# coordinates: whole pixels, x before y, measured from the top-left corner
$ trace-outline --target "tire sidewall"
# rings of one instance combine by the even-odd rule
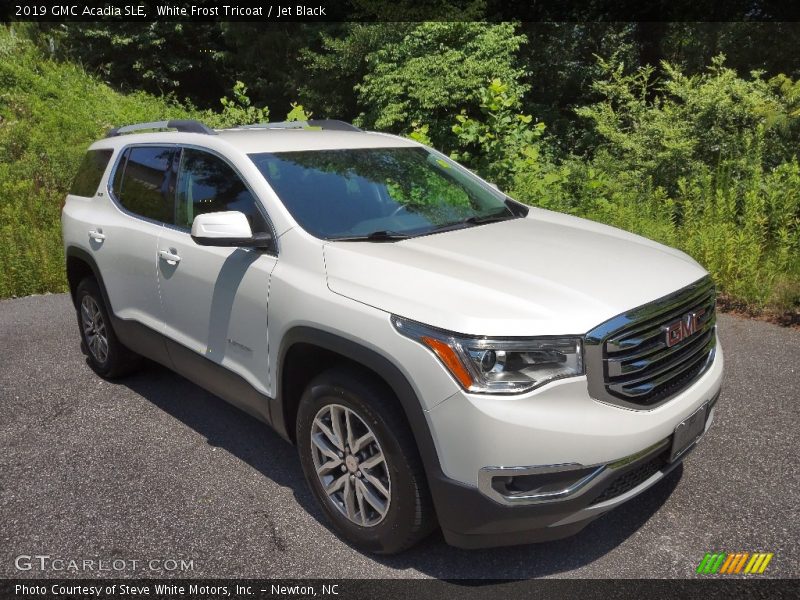
[[[306,479],[314,495],[325,512],[337,533],[361,549],[381,553],[393,553],[403,548],[417,521],[417,490],[400,446],[375,405],[380,399],[368,385],[361,385],[356,381],[347,381],[344,385],[336,381],[335,377],[318,378],[308,387],[302,398],[297,421],[297,440],[301,463]],[[315,470],[311,452],[311,440],[310,435],[312,423],[319,410],[330,403],[345,406],[356,413],[373,431],[383,451],[389,472],[391,500],[387,514],[379,524],[371,527],[363,527],[353,523],[338,511],[325,492]]]

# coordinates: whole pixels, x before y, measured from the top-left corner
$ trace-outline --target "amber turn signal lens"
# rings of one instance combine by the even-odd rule
[[[431,349],[445,365],[465,389],[469,389],[473,383],[472,378],[453,349],[446,343],[434,338],[426,336],[422,336],[421,341]]]

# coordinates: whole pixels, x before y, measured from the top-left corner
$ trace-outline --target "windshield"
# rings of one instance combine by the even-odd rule
[[[505,196],[484,184],[457,164],[420,147],[399,147],[303,151],[251,154],[251,158],[298,223],[311,234],[324,239],[385,239],[409,237],[454,228],[476,225],[486,221],[514,217],[505,203]]]

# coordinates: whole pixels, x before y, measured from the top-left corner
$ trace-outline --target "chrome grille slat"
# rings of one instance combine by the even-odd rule
[[[633,408],[650,408],[667,401],[693,383],[713,361],[716,339],[715,290],[710,278],[705,277],[675,293],[613,318],[586,334],[585,341],[587,376],[590,395],[597,399]],[[689,317],[687,325],[693,332],[671,346],[667,346],[667,327]],[[687,316],[702,311],[703,315],[695,318]]]
[[[668,375],[658,379],[644,382],[637,387],[640,389],[633,388],[629,385],[623,386],[609,386],[631,398],[640,397],[651,392],[658,387],[667,383],[695,367],[700,363],[709,361],[711,355],[706,353],[699,353],[696,358],[686,363],[683,363],[680,369],[670,373]]]
[[[694,363],[696,358],[706,357],[711,347],[711,339],[710,335],[703,344],[693,347],[692,351],[688,353],[652,372],[640,377],[632,378],[627,378],[617,381],[613,380],[609,382],[609,387],[623,392],[632,386],[635,387],[639,384],[645,382],[655,382],[661,384],[678,375],[685,370],[684,366],[689,365]]]
[[[649,324],[645,326],[615,338],[607,342],[607,350],[609,353],[618,352],[627,352],[639,346],[659,333],[665,322],[670,322],[677,319],[688,311],[703,308],[708,312],[713,310],[714,302],[711,298],[705,298],[701,304],[690,304],[678,310],[662,316],[653,324]]]
[[[636,340],[630,340],[631,336],[642,332],[647,333],[660,328],[665,321],[670,321],[676,319],[691,309],[707,305],[713,307],[714,303],[714,294],[713,289],[704,291],[704,293],[692,297],[691,301],[687,302],[681,302],[680,305],[667,312],[658,314],[649,319],[645,322],[640,322],[634,327],[628,326],[607,341],[607,348],[608,352],[626,351],[630,350],[632,346],[631,342]],[[634,347],[639,344],[633,344]]]
[[[705,322],[701,329],[685,344],[679,344],[670,348],[666,348],[666,343],[661,343],[657,346],[635,355],[622,358],[612,357],[607,359],[608,374],[611,378],[630,375],[641,372],[661,362],[670,357],[685,353],[694,345],[702,345],[701,340],[706,341],[715,324],[715,318]],[[656,355],[654,358],[647,358]]]
[[[658,346],[665,347],[664,341],[656,342],[663,333],[664,322],[671,322],[677,319],[679,315],[685,313],[678,313],[678,316],[669,315],[655,327],[650,327],[644,331],[645,335],[640,335],[626,343],[624,349],[613,351],[609,349],[607,344],[606,349],[609,357],[613,358],[623,352],[625,359],[646,355],[650,353]],[[702,324],[705,325],[713,314],[714,303],[711,302],[705,305],[696,307],[695,310],[702,308],[706,311],[702,320]],[[635,352],[635,355],[631,355],[630,352]],[[684,309],[685,312],[692,309]]]

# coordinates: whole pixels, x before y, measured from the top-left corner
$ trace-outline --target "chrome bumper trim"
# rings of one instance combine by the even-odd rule
[[[510,505],[526,505],[559,501],[580,496],[597,487],[615,475],[619,468],[632,467],[651,458],[654,454],[665,449],[670,444],[671,436],[641,451],[611,462],[593,465],[584,465],[577,463],[550,465],[507,467],[485,467],[480,469],[478,475],[478,489],[485,495],[501,504]],[[497,477],[516,477],[566,472],[592,469],[590,473],[581,477],[562,489],[527,494],[523,493],[506,495],[493,487],[493,479]]]

